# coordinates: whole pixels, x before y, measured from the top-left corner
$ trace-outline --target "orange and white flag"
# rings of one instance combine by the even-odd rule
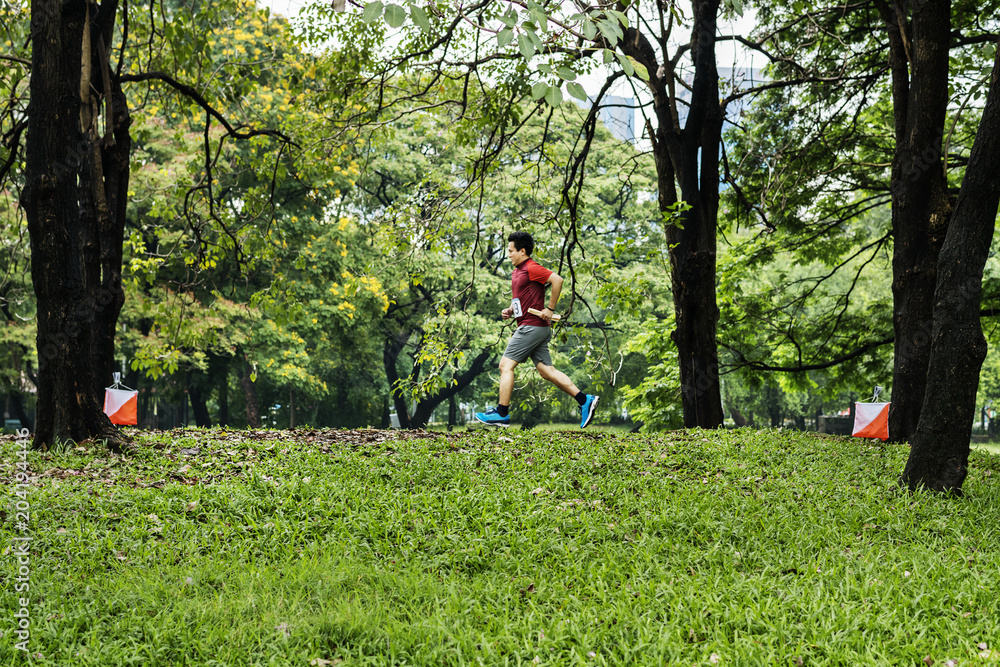
[[[105,389],[104,413],[108,415],[113,424],[124,425],[137,425],[137,398],[138,392],[127,388],[119,389],[119,373],[114,373],[115,379],[114,385]]]
[[[865,438],[877,438],[883,440],[888,440],[888,422],[889,402],[876,402],[882,387],[877,386],[871,402],[864,403],[860,402],[855,403],[855,414],[853,436]]]
[[[856,403],[854,426],[852,435],[865,438],[878,438],[882,440],[888,440],[888,415],[890,403]]]

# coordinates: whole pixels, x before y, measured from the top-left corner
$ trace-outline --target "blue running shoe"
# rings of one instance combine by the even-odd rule
[[[500,415],[496,408],[490,408],[485,412],[479,412],[475,413],[475,418],[479,421],[485,424],[490,425],[506,427],[510,425],[510,420],[509,415],[505,417]]]
[[[581,417],[581,429],[589,425],[594,415],[599,398],[599,396],[593,395],[587,395],[585,402],[581,407],[582,416]]]

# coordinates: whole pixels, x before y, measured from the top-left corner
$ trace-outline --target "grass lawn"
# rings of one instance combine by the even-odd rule
[[[0,481],[9,498],[0,508],[0,614],[0,665],[714,665],[1000,665],[1000,457],[974,449],[963,499],[904,493],[895,484],[908,450],[861,440],[785,431],[681,431],[650,436],[616,432],[481,430],[451,434],[404,431],[186,431],[140,434],[141,453],[125,460],[87,444],[58,454],[27,454],[31,482],[23,499],[15,495],[20,450],[12,436],[0,440]],[[21,596],[27,597],[28,654],[15,647]],[[32,538],[21,574],[16,537]],[[30,504],[29,524],[18,528],[17,502]],[[14,592],[21,579],[30,585],[28,592]]]
[[[970,446],[974,449],[979,449],[994,454],[1000,454],[1000,444],[996,443],[974,443]]]

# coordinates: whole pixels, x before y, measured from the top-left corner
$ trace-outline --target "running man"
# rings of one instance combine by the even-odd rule
[[[581,429],[592,421],[599,397],[582,393],[568,376],[553,367],[548,346],[551,335],[550,322],[563,286],[563,278],[538,264],[531,257],[534,247],[533,237],[523,230],[509,234],[507,254],[514,267],[512,278],[512,305],[502,310],[503,319],[516,318],[518,326],[509,341],[500,363],[499,403],[496,407],[475,415],[477,420],[486,424],[500,426],[510,426],[509,410],[515,379],[514,368],[530,357],[541,377],[575,398],[581,409]],[[552,284],[548,307],[544,301],[546,283]],[[541,311],[541,316],[528,313],[529,307]]]

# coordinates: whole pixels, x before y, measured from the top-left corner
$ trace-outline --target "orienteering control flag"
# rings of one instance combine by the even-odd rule
[[[137,398],[138,392],[129,388],[119,389],[120,383],[120,373],[114,373],[114,385],[105,389],[104,411],[114,425],[137,425]]]
[[[857,437],[868,438],[877,438],[883,440],[888,440],[888,415],[890,403],[886,402],[860,403],[855,403],[855,417],[852,435]]]

